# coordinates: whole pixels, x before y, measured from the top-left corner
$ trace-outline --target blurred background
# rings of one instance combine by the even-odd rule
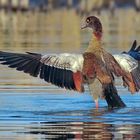
[[[85,42],[86,44],[90,37],[88,31],[81,31],[80,28],[81,21],[88,15],[96,15],[102,20],[104,33],[104,43],[107,43],[107,47],[114,45],[119,48],[124,48],[129,46],[134,39],[139,39],[140,35],[140,0],[78,0],[18,0],[0,0],[0,48],[8,49],[13,50],[33,50],[42,52],[54,49],[60,51],[66,51],[72,48],[77,49],[74,51],[78,51],[83,48]],[[39,48],[39,50],[35,49]]]

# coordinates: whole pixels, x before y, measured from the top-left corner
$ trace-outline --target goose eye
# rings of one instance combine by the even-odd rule
[[[90,21],[90,19],[87,19],[86,22],[89,23]]]

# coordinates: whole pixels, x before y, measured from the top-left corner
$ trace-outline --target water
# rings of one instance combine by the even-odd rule
[[[136,139],[140,139],[140,97],[139,93],[132,95],[125,89],[121,85],[121,80],[116,80],[117,87],[121,97],[127,106],[127,108],[110,110],[104,100],[100,100],[100,107],[97,111],[87,88],[85,93],[83,94],[67,91],[64,89],[60,89],[45,82],[39,79],[30,77],[29,75],[9,69],[5,66],[0,66],[0,140],[13,140],[17,139],[21,140],[42,139],[58,139],[62,140],[69,139],[121,139],[131,140]],[[80,31],[80,24],[81,18],[72,11],[66,12],[67,11],[59,12],[46,14],[28,13],[24,14],[20,13],[16,14],[8,14],[1,12],[0,15],[0,46],[1,50],[20,52],[31,51],[40,53],[61,52],[74,52],[79,53],[85,50],[87,44],[90,36],[90,31]],[[104,42],[106,49],[113,53],[119,52],[123,50],[128,50],[129,47],[134,39],[140,38],[140,29],[135,27],[131,31],[133,20],[137,21],[133,24],[139,25],[140,19],[133,16],[138,17],[138,15],[132,11],[127,11],[131,13],[129,17],[130,22],[124,27],[124,22],[128,21],[128,16],[122,21],[123,12],[115,17],[109,22],[109,16],[102,14],[101,18],[104,24],[105,31]],[[73,17],[71,21],[69,17]]]
[[[137,95],[133,97],[128,94],[123,95],[122,98],[127,105],[127,107],[123,109],[108,110],[105,102],[101,101],[99,110],[96,110],[93,102],[90,96],[87,92],[84,94],[67,93],[67,92],[63,90],[59,90],[60,94],[51,92],[58,90],[51,87],[49,87],[49,91],[46,87],[42,87],[40,91],[39,87],[20,87],[20,92],[16,87],[12,87],[12,92],[9,92],[9,90],[5,90],[1,95],[0,102],[0,139],[13,139],[17,138],[24,139],[26,136],[28,140],[29,138],[38,139],[49,139],[55,138],[64,139],[68,138],[83,139],[89,138],[93,139],[110,138],[132,138],[139,137],[140,129],[140,112],[139,103],[140,97]]]

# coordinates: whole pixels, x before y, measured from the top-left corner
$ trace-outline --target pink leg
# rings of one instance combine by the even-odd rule
[[[98,100],[95,100],[95,105],[97,110],[99,107]]]

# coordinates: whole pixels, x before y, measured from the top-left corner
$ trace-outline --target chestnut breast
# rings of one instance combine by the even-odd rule
[[[83,55],[84,59],[83,68],[82,72],[84,73],[82,74],[89,78],[95,78],[95,77],[99,79],[101,83],[105,83],[106,84],[111,82],[112,81],[110,76],[109,73],[108,73],[104,63],[101,58],[102,57],[98,58],[94,53],[86,52]]]

